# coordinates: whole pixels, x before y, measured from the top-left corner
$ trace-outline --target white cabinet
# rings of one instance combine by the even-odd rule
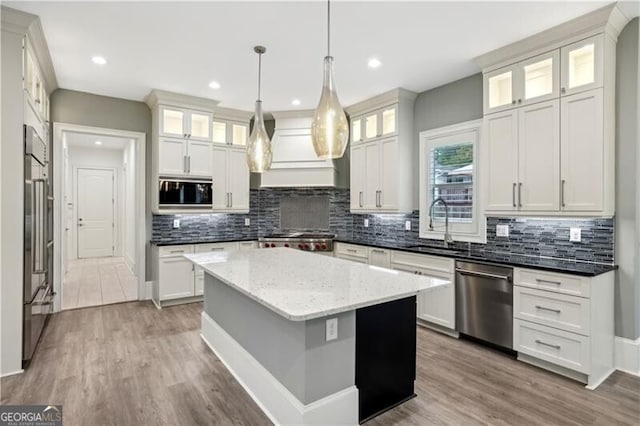
[[[24,119],[26,124],[32,126],[43,140],[47,141],[50,116],[49,97],[46,89],[42,72],[28,38],[26,38],[24,43],[23,68],[23,83],[25,106],[25,114],[30,115]]]
[[[187,139],[210,141],[212,140],[212,126],[211,124],[213,115],[209,112],[192,110],[188,109],[169,106],[161,106],[159,111],[160,121],[160,135],[170,137],[181,137]]]
[[[232,147],[222,146],[215,146],[213,149],[213,210],[220,211],[248,212],[250,199],[250,177],[248,167],[246,161],[246,154],[245,150]]]
[[[237,242],[224,242],[222,243],[215,243],[199,244],[195,246],[195,253],[214,252],[230,252],[237,251],[239,247]],[[194,277],[195,281],[194,290],[194,295],[199,296],[204,294],[204,270],[198,266],[194,268],[195,273]]]
[[[154,247],[154,256],[157,262],[156,266],[157,270],[154,281],[153,300],[158,307],[162,306],[164,302],[194,296],[194,268],[192,263],[182,255],[194,252],[194,245],[181,245],[174,246]]]
[[[158,174],[161,176],[186,176],[210,178],[213,172],[213,147],[211,142],[206,142],[194,141],[186,139],[176,139],[160,138],[158,145],[159,149],[158,158]]]
[[[451,333],[455,328],[455,291],[454,260],[449,258],[417,254],[398,251],[392,251],[391,256],[391,268],[420,275],[424,275],[449,280],[450,284],[419,293],[417,299],[417,318],[426,321],[425,325],[429,325],[441,332],[443,327],[447,333]]]
[[[213,142],[216,143],[239,146],[246,146],[249,134],[249,127],[248,123],[230,121],[226,121],[214,119],[213,124]]]
[[[522,211],[533,212],[537,211],[552,212],[559,210],[560,179],[559,178],[560,153],[559,100],[552,100],[499,113],[487,115],[484,120],[486,143],[487,203],[486,211]]]
[[[514,350],[518,351],[518,358],[529,363],[545,368],[586,383],[589,389],[593,389],[605,380],[613,370],[614,354],[614,301],[613,297],[615,272],[610,272],[593,277],[586,277],[520,268],[515,268],[514,273]]]
[[[397,89],[347,108],[351,118],[350,208],[352,213],[407,213],[413,211],[413,171],[415,144],[413,133],[413,105],[415,94],[401,89]]]
[[[372,265],[385,268],[391,268],[391,250],[371,247],[369,247],[369,254],[368,256],[369,264]]]
[[[501,68],[484,74],[484,113],[487,114],[559,97],[560,61],[560,53],[557,49],[531,58],[524,61]]]
[[[565,96],[597,88],[602,87],[604,83],[604,35],[600,34],[560,48],[562,61],[561,72],[561,94]]]
[[[562,210],[572,212],[596,212],[605,210],[605,191],[611,191],[605,185],[605,178],[609,171],[605,170],[605,158],[607,146],[603,143],[604,133],[604,125],[603,121],[604,113],[603,89],[597,89],[561,98],[561,156],[562,160],[561,169],[561,202]]]
[[[369,255],[367,247],[353,244],[343,243],[336,243],[334,250],[334,256],[338,258],[353,261],[360,263],[369,263]]]

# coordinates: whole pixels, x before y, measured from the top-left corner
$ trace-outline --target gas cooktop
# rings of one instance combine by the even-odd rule
[[[275,233],[259,238],[259,246],[262,248],[270,248],[281,247],[296,248],[301,250],[310,251],[329,252],[333,251],[333,244],[334,234],[324,233],[302,232],[289,232],[285,233]]]

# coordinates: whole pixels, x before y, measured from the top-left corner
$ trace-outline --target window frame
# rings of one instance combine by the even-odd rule
[[[420,208],[419,219],[419,238],[444,240],[444,220],[434,220],[434,226],[438,227],[432,231],[428,230],[429,218],[429,207],[432,201],[432,192],[429,184],[431,167],[430,158],[430,152],[433,147],[462,144],[468,141],[468,133],[474,133],[473,143],[473,206],[472,211],[473,219],[471,223],[459,223],[449,220],[449,233],[455,241],[475,242],[486,243],[486,218],[484,214],[482,190],[482,176],[480,163],[482,132],[482,119],[465,122],[421,132],[419,136],[419,204]],[[463,135],[465,139],[460,139]]]

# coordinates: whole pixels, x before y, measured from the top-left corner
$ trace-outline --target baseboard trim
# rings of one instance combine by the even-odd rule
[[[202,327],[201,334],[202,339],[220,360],[272,422],[277,425],[358,425],[358,391],[356,387],[352,386],[306,405],[301,402],[248,352],[207,314],[203,312],[201,318]]]
[[[417,321],[417,325],[449,336],[458,339],[459,337],[459,332],[456,331],[437,324],[431,323],[422,319],[418,318]]]
[[[0,378],[2,378],[7,377],[24,373],[24,369],[21,369],[19,370],[7,373],[0,374]]]
[[[144,299],[142,300],[148,300],[152,299],[153,283],[152,281],[147,281],[145,282],[144,295]]]
[[[637,376],[640,376],[640,338],[634,340],[616,336],[614,340],[614,350],[615,368],[620,371]]]

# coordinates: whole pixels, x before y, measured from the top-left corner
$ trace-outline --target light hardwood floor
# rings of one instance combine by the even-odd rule
[[[78,259],[69,262],[67,273],[63,282],[62,301],[62,309],[71,309],[137,300],[137,280],[122,257],[106,257],[104,258]]]
[[[1,404],[63,404],[64,424],[69,425],[109,424],[120,425],[256,425],[271,423],[199,337],[201,303],[177,306],[158,310],[149,302],[134,302],[61,312],[53,316],[31,366],[24,374],[0,379]],[[635,425],[640,421],[640,378],[617,372],[595,391],[588,391],[580,384],[517,361],[502,354],[466,341],[453,339],[419,327],[416,390],[418,397],[371,421],[367,425]]]

